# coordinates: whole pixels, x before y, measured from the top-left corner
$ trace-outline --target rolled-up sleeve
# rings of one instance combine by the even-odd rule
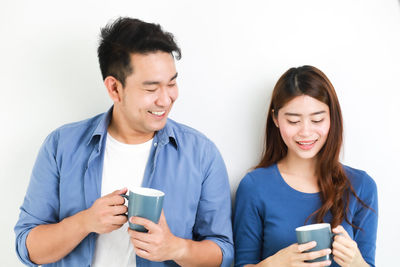
[[[204,172],[204,179],[194,228],[194,232],[196,240],[210,240],[216,243],[220,248],[223,254],[223,258],[221,266],[230,266],[233,261],[234,254],[232,233],[231,210],[231,202],[230,189],[227,171],[225,165],[221,156],[214,144],[210,142],[203,159]]]
[[[26,239],[31,230],[35,227],[39,225],[55,223],[59,221],[59,197],[59,174],[55,156],[56,152],[57,133],[53,132],[46,139],[40,150],[35,162],[27,192],[20,210],[19,218],[14,229],[16,236],[16,250],[18,258],[25,264],[31,266],[38,266],[30,260],[26,244]]]

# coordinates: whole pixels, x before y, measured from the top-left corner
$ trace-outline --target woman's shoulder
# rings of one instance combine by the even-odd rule
[[[263,185],[266,185],[272,183],[274,179],[270,179],[277,176],[278,174],[276,164],[273,165],[269,166],[255,169],[247,173],[242,179],[239,185],[239,187],[249,187],[254,189],[254,186],[259,187],[263,187]]]
[[[376,184],[373,178],[365,171],[351,167],[346,165],[342,165],[344,170],[352,185],[355,190],[358,191],[362,190],[363,191],[376,191]]]
[[[260,168],[255,169],[247,173],[241,180],[237,189],[235,199],[236,205],[244,205],[244,203],[251,203],[256,206],[266,201],[273,195],[269,192],[277,192],[278,188],[277,187],[279,183],[276,177],[276,165],[272,165],[272,166]]]

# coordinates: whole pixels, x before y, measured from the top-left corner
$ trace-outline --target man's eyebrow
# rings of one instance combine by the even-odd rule
[[[157,85],[161,83],[160,81],[145,81],[141,84],[146,85]],[[168,81],[170,82],[177,78],[178,77],[178,73],[177,73]]]
[[[178,73],[177,73],[169,80],[171,81],[177,78],[178,77]]]
[[[285,111],[284,115],[289,116],[300,116],[302,115],[298,113],[286,112]],[[311,116],[316,115],[322,114],[327,112],[323,110],[321,111],[314,112],[310,114]]]

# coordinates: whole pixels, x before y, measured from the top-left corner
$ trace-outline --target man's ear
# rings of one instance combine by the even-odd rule
[[[121,95],[122,85],[115,77],[111,76],[107,76],[104,81],[104,84],[107,89],[107,91],[109,95],[113,102],[120,102],[121,100]]]

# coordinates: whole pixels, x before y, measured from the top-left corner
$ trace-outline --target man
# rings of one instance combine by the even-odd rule
[[[115,105],[107,112],[87,120],[63,126],[49,135],[41,148],[34,167],[28,189],[15,230],[16,234],[16,247],[19,258],[28,265],[69,266],[198,266],[229,266],[233,258],[230,193],[226,169],[222,159],[214,144],[197,131],[166,118],[178,96],[177,79],[174,57],[180,58],[180,50],[171,34],[163,31],[160,26],[129,18],[121,18],[102,29],[98,55],[102,74],[108,93]],[[122,195],[126,193],[128,188],[134,186],[151,187],[165,192],[163,211],[157,224],[143,218],[133,217],[128,220],[149,229],[146,234],[127,229],[126,207]]]

